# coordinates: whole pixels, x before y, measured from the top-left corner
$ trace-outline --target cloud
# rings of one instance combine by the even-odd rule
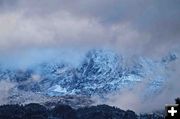
[[[104,26],[97,21],[85,18],[82,19],[65,12],[54,14],[47,16],[41,17],[35,16],[37,17],[27,18],[23,16],[23,13],[3,15],[1,21],[3,27],[1,27],[1,43],[0,45],[2,50],[5,49],[11,49],[28,48],[39,47],[37,48],[52,47],[78,47],[87,48],[87,47],[91,48],[96,47],[110,47],[114,46],[118,48],[119,46],[126,49],[129,47],[134,47],[133,39],[141,39],[141,37],[146,37],[143,35],[141,35],[130,26],[129,23],[126,23],[109,26]],[[144,44],[142,43],[136,45],[138,46]]]
[[[106,100],[104,100],[98,97],[93,97],[93,100],[95,100],[96,104],[103,104],[103,103],[121,108],[121,109],[128,110],[128,109],[133,110],[137,113],[151,113],[155,111],[165,110],[164,109],[166,104],[174,104],[177,97],[180,97],[179,89],[180,85],[180,81],[179,78],[180,74],[178,73],[180,70],[179,66],[180,62],[180,60],[178,59],[173,62],[172,62],[165,66],[164,72],[162,68],[162,67],[157,68],[155,72],[155,75],[154,73],[150,74],[144,78],[142,82],[138,84],[134,85],[135,86],[131,89],[130,90],[126,88],[117,92],[112,92],[106,96]],[[165,83],[162,83],[163,90],[159,92],[155,95],[151,95],[151,92],[149,93],[146,92],[149,87],[148,85],[149,79],[152,80],[157,80],[158,75],[165,76],[166,74],[167,81],[165,78]],[[162,74],[159,73],[162,72]],[[143,97],[146,96],[146,98]],[[145,79],[147,78],[148,80]]]
[[[116,49],[119,51],[128,52],[132,54],[161,54],[175,48],[179,48],[179,37],[180,25],[178,21],[180,20],[179,13],[178,1],[167,1],[169,0],[162,1],[150,0],[146,1],[140,0],[135,1],[123,0],[102,0],[98,1],[92,0],[82,1],[84,0],[77,0],[75,4],[74,1],[56,0],[51,1],[47,0],[38,0],[40,1],[33,0],[29,1],[17,0],[13,1],[7,0],[1,0],[0,24],[1,26],[0,31],[0,51],[10,51],[20,49],[38,47],[38,48],[45,47],[73,47],[78,48],[108,47]]]
[[[61,46],[67,44],[71,46],[76,45],[91,44],[91,43],[96,44],[100,43],[102,38],[103,39],[107,40],[108,34],[104,35],[107,31],[99,24],[97,22],[86,19],[80,19],[76,17],[72,16],[68,13],[62,13],[54,14],[50,16],[47,16],[43,18],[41,17],[37,17],[27,18],[23,16],[24,15],[19,13],[17,14],[11,13],[7,15],[7,14],[1,16],[1,24],[2,22],[1,32],[0,37],[1,35],[1,48],[6,48],[10,47],[14,48],[19,47],[29,47],[38,46],[36,47]],[[87,36],[91,36],[92,37],[87,37]],[[100,39],[100,41],[98,40],[96,39]]]
[[[2,105],[3,104],[7,104],[8,102],[8,97],[10,96],[10,92],[14,87],[16,84],[11,82],[7,80],[1,80],[0,83],[0,92],[2,95],[0,97],[0,104]]]

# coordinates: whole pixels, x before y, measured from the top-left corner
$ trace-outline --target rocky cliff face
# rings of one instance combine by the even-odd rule
[[[75,67],[68,64],[60,63],[48,62],[44,62],[38,65],[32,66],[25,70],[13,69],[14,70],[1,68],[0,73],[0,80],[10,80],[14,82],[18,82],[16,87],[12,91],[12,95],[16,95],[18,91],[33,92],[37,94],[48,96],[61,96],[70,95],[93,96],[97,96],[104,97],[106,94],[118,91],[119,92],[123,91],[124,89],[129,90],[133,90],[136,86],[144,84],[144,90],[140,96],[145,97],[156,95],[162,91],[165,87],[164,83],[165,84],[168,79],[167,71],[168,72],[168,64],[176,60],[177,58],[176,54],[171,54],[163,58],[159,61],[154,61],[154,60],[142,57],[136,57],[126,58],[115,53],[111,51],[103,50],[92,50],[86,53],[85,59],[81,62],[79,66]]]

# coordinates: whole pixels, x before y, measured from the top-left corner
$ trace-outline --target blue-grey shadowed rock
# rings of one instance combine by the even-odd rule
[[[135,57],[131,59],[129,64],[128,59],[112,51],[106,50],[90,50],[86,55],[84,59],[81,64],[76,67],[66,63],[54,63],[53,61],[49,62],[43,62],[40,64],[30,67],[26,70],[13,70],[9,69],[5,70],[1,69],[0,72],[0,79],[9,79],[18,82],[18,84],[15,88],[18,90],[34,92],[42,95],[49,96],[63,96],[70,95],[93,96],[99,96],[105,98],[107,94],[112,93],[120,92],[124,90],[133,90],[137,86],[145,82],[145,87],[143,93],[139,94],[140,97],[147,98],[155,96],[159,94],[165,88],[164,85],[168,79],[168,75],[166,73],[170,69],[166,68],[168,63],[176,60],[177,56],[174,54],[170,54],[161,61],[155,61],[151,59],[143,57]]]

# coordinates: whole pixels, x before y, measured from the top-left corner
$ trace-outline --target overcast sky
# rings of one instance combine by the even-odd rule
[[[121,52],[127,52],[133,54],[164,54],[174,49],[178,49],[180,42],[180,0],[75,0],[77,1],[71,0],[0,0],[0,49],[1,53],[34,48],[55,48],[53,47],[62,48],[75,48],[73,49],[84,48],[88,49],[96,47],[100,48],[102,47],[115,49]]]
[[[82,60],[81,56],[85,56],[80,52],[95,48],[105,48],[115,50],[120,53],[123,53],[129,55],[137,55],[150,57],[155,56],[162,57],[168,54],[168,52],[175,51],[180,52],[180,0],[0,0],[0,64],[4,64],[10,66],[16,65],[22,67],[34,63],[44,61],[46,57],[50,58],[55,57],[54,54],[61,52],[57,57],[59,57],[74,64],[80,60]],[[155,106],[161,102],[164,106],[164,102],[172,101],[179,94],[178,90],[180,86],[179,79],[180,64],[178,59],[178,62],[174,64],[173,76],[168,84],[171,90],[168,87],[163,96],[160,96],[149,103],[148,106]],[[166,100],[167,94],[171,94],[171,99]],[[27,53],[20,54],[23,50]],[[76,57],[77,53],[81,57]],[[143,104],[140,109],[144,109]],[[127,93],[130,97],[132,93],[130,91],[130,95]],[[126,94],[125,99],[126,102]],[[119,100],[118,95],[117,98]],[[146,103],[145,107],[147,107]]]

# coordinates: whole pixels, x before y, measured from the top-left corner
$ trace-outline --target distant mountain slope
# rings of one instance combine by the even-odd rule
[[[2,69],[1,67],[0,74],[0,79],[2,80],[4,79],[13,81],[18,83],[16,90],[30,91],[43,94],[44,95],[54,96],[75,95],[81,95],[88,96],[97,95],[102,97],[106,94],[118,91],[125,89],[131,90],[138,85],[144,83],[146,87],[142,96],[149,96],[154,95],[160,93],[163,89],[168,77],[167,73],[169,69],[167,68],[168,64],[176,60],[177,56],[174,54],[170,54],[162,59],[161,61],[154,61],[150,59],[142,57],[133,57],[129,59],[119,55],[111,51],[105,50],[92,50],[87,52],[86,56],[82,63],[78,67],[74,67],[68,64],[61,63],[45,62],[35,66],[30,67],[26,70],[20,70]]]

